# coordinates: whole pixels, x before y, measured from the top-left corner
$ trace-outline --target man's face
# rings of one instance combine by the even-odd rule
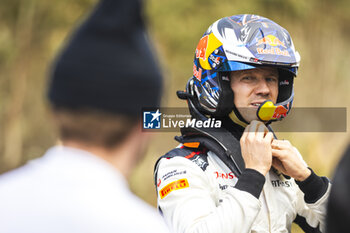
[[[261,103],[267,100],[271,100],[275,104],[277,100],[278,92],[278,71],[276,68],[266,67],[261,67],[261,68],[239,71],[235,71],[231,72],[230,77],[231,83],[230,81],[231,88],[234,93],[234,103],[242,117],[248,122],[250,122],[253,120],[258,120],[256,115],[257,109]]]

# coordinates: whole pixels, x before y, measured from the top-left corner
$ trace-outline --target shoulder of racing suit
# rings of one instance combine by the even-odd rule
[[[205,148],[189,148],[182,145],[181,147],[177,148],[174,149],[168,152],[164,155],[160,157],[159,158],[156,163],[154,169],[154,181],[156,185],[156,183],[157,173],[159,161],[164,158],[169,159],[176,157],[183,157],[190,160],[196,164],[204,171],[205,171],[208,165],[207,152],[209,151]]]
[[[188,148],[184,146],[181,146],[183,147],[173,149],[164,155],[160,157],[160,159],[163,158],[172,159],[170,158],[177,157],[182,157],[186,158],[190,160],[196,164],[197,164],[204,172],[208,164],[207,157],[207,151],[209,151],[205,148],[195,148],[197,149]]]
[[[159,158],[154,167],[155,183],[156,181],[157,170],[159,161],[164,158],[170,159],[176,157],[183,157],[189,159],[198,165],[204,171],[208,165],[207,152],[211,151],[216,154],[225,165],[233,172],[239,176],[244,169],[245,165],[241,153],[239,141],[229,132],[223,128],[217,129],[201,129],[193,127],[181,129],[181,135],[174,138],[183,145],[179,148],[175,148]]]

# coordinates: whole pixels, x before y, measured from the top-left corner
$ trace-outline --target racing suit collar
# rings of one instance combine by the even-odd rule
[[[245,127],[240,124],[239,124],[232,120],[233,119],[229,116],[225,116],[227,117],[218,118],[220,119],[222,123],[222,127],[229,131],[237,140],[241,140],[240,139],[244,131]]]

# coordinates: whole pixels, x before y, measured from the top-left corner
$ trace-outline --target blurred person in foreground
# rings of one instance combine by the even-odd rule
[[[156,210],[131,193],[126,180],[134,167],[144,155],[149,136],[141,132],[140,112],[143,106],[159,106],[161,92],[162,78],[155,59],[149,46],[141,15],[140,0],[101,0],[92,13],[76,31],[55,63],[49,82],[48,95],[55,124],[58,128],[62,145],[53,147],[41,158],[35,159],[24,166],[0,176],[0,233],[30,233],[75,232],[93,233],[124,232],[137,233],[144,232],[155,233],[168,232],[166,225]]]
[[[178,92],[179,98],[187,100],[191,114],[196,123],[181,130],[182,135],[176,138],[181,144],[160,158],[155,167],[155,181],[157,188],[159,209],[169,226],[176,232],[204,232],[227,233],[268,232],[290,232],[293,220],[306,232],[323,232],[324,226],[325,208],[330,188],[328,178],[317,176],[306,164],[298,151],[289,141],[277,139],[272,130],[270,124],[285,117],[291,109],[294,95],[293,82],[299,65],[300,57],[294,46],[288,31],[269,19],[255,15],[236,15],[223,18],[213,23],[201,38],[196,49],[193,67],[193,76],[188,81],[185,92]],[[197,123],[211,121],[211,124]]]
[[[350,232],[350,168],[350,146],[349,144],[335,171],[334,177],[332,181],[332,188],[330,194],[327,210],[327,218],[326,225],[327,233],[335,233]]]

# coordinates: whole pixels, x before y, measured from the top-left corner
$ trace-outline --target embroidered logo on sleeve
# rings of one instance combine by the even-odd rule
[[[165,196],[166,196],[171,192],[175,190],[177,190],[189,187],[189,183],[188,183],[187,179],[182,179],[175,181],[167,185],[163,188],[161,189],[159,193],[162,200]]]

